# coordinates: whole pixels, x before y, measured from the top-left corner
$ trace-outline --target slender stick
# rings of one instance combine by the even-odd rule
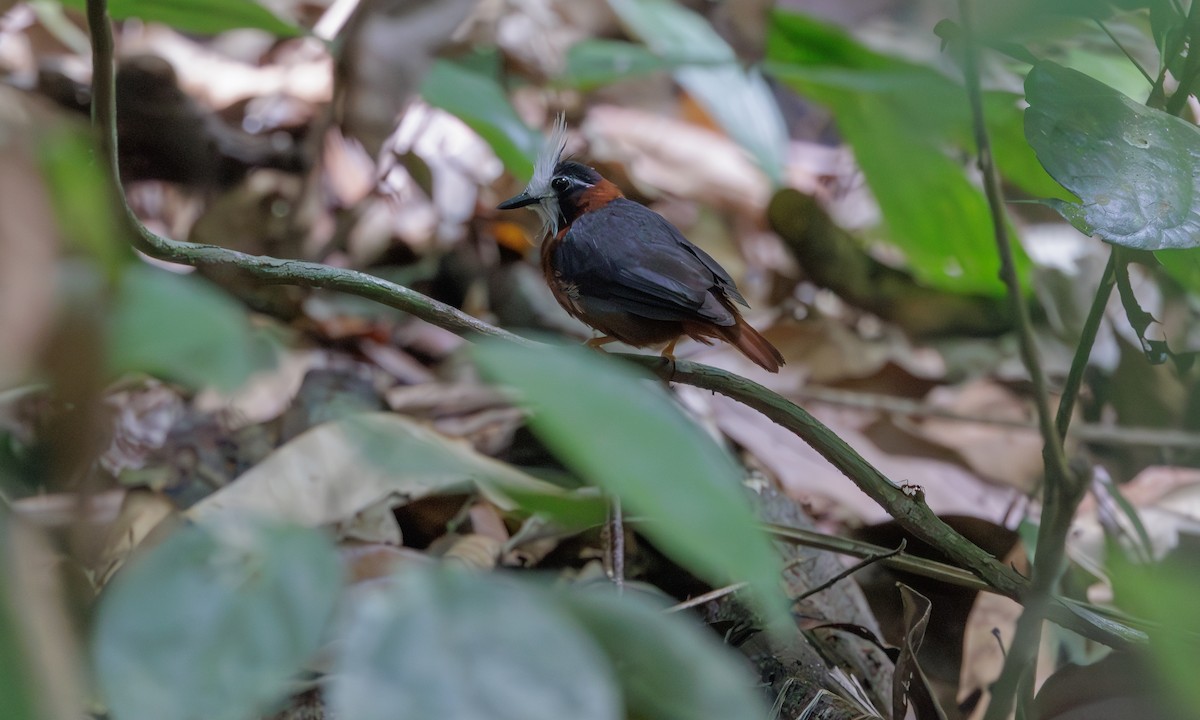
[[[1056,417],[1056,427],[1060,437],[1066,438],[1086,367],[1110,297],[1115,283],[1115,272],[1117,257],[1116,249],[1110,249],[1110,254],[1084,325],[1064,384]]]
[[[610,500],[607,526],[610,576],[616,588],[618,594],[623,593],[625,585],[625,537],[623,513],[620,498],[614,495]]]
[[[906,546],[906,540],[902,539],[898,547],[894,549],[871,555],[850,566],[819,585],[804,592],[792,599],[792,603],[797,603],[830,588],[842,580],[852,575],[862,569],[871,565],[899,555],[903,552]]]

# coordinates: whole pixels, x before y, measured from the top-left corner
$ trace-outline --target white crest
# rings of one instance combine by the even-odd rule
[[[543,221],[542,233],[543,237],[551,236],[557,233],[559,212],[558,203],[550,184],[554,176],[554,171],[566,147],[567,135],[565,114],[560,112],[556,117],[551,131],[545,138],[536,160],[532,177],[526,189],[528,196],[539,198],[539,202],[531,207]]]
[[[564,113],[560,112],[556,117],[551,131],[545,138],[536,160],[533,174],[526,190],[531,196],[541,196],[550,192],[550,184],[555,169],[565,149],[567,137]]]

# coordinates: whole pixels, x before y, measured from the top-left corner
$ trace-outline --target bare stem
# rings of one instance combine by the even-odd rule
[[[1043,495],[1043,509],[1039,530],[1031,585],[1024,599],[1025,606],[1000,677],[994,685],[985,720],[1006,720],[1019,694],[1021,707],[1027,707],[1032,698],[1032,680],[1042,624],[1064,561],[1066,534],[1084,486],[1072,473],[1068,465],[1059,428],[1051,411],[1046,380],[1037,350],[1029,312],[1016,270],[999,177],[992,152],[984,114],[977,48],[974,35],[971,0],[958,0],[964,35],[964,75],[985,192],[991,212],[993,231],[1001,263],[1000,275],[1006,286],[1019,337],[1022,358],[1030,376],[1039,426],[1043,439],[1043,456],[1046,478]],[[1090,343],[1076,354],[1085,358],[1090,351]]]

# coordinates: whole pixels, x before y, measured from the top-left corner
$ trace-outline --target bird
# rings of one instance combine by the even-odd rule
[[[555,298],[566,312],[602,334],[586,343],[592,349],[617,340],[634,347],[665,345],[660,354],[673,363],[676,343],[685,335],[710,346],[713,340],[727,341],[762,369],[775,374],[785,362],[781,353],[743,318],[737,306],[750,307],[726,270],[710,255],[690,241],[664,217],[641,204],[625,197],[618,187],[590,166],[562,157],[566,144],[566,121],[560,113],[535,162],[533,176],[524,191],[498,205],[499,211],[528,207],[543,219],[540,267]]]

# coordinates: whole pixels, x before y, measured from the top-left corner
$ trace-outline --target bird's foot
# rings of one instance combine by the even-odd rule
[[[585,342],[585,346],[591,349],[599,351],[602,346],[617,340],[615,337],[604,335],[599,337],[593,338]]]

